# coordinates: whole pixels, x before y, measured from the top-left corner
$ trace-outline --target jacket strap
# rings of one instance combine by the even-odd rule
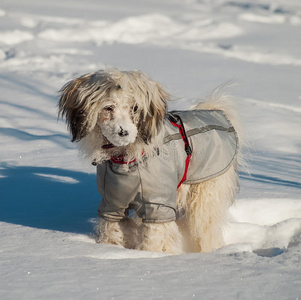
[[[181,118],[177,115],[172,113],[168,113],[168,118],[171,124],[179,129],[179,132],[185,145],[185,153],[186,151],[187,155],[191,155],[192,153],[192,149],[189,142],[186,132],[185,127]]]
[[[178,189],[181,185],[186,179],[189,165],[191,156],[192,154],[192,149],[189,142],[184,125],[182,120],[179,116],[175,114],[169,113],[168,116],[168,118],[171,124],[179,129],[179,132],[181,136],[185,146],[185,151],[187,155],[185,162],[185,168],[183,176],[177,187]]]

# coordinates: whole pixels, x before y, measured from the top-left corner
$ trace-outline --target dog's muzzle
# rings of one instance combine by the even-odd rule
[[[125,131],[120,125],[120,130],[118,134],[120,137],[124,137],[129,135],[129,133],[126,129]]]

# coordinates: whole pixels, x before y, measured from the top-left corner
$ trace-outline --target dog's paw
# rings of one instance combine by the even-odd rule
[[[95,228],[95,239],[97,243],[102,243],[119,245],[123,246],[124,242],[124,236],[122,231],[120,227],[120,223],[118,222],[112,222],[101,219]]]
[[[95,239],[97,243],[102,243],[119,245],[131,249],[135,249],[137,246],[137,226],[134,220],[128,218],[119,222],[113,222],[107,221],[103,219],[100,219],[99,222],[95,228]]]

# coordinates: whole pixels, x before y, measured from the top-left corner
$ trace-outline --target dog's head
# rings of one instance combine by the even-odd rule
[[[152,80],[145,74],[140,71],[135,71],[123,72],[116,69],[108,69],[85,75],[73,80],[65,85],[61,90],[61,95],[59,105],[59,116],[65,117],[67,123],[72,135],[72,141],[79,141],[93,130],[98,130],[109,142],[115,146],[126,146],[138,140],[146,143],[150,143],[152,139],[157,133],[163,121],[166,111],[167,101],[170,97],[163,89],[160,84]]]

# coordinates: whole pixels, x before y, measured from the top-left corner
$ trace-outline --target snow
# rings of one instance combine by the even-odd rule
[[[54,0],[50,2],[34,0],[2,0],[0,4],[0,190],[0,299],[245,299],[301,299],[301,95],[300,91],[301,67],[301,6],[298,0],[233,0],[201,0],[127,1],[115,0],[98,2],[93,0],[80,1]],[[95,169],[79,160],[76,145],[72,144],[64,123],[57,120],[58,91],[70,78],[102,68],[107,65],[127,69],[142,69],[162,84],[176,98],[170,105],[170,109],[185,109],[206,95],[218,85],[232,79],[240,83],[233,90],[249,142],[249,150],[245,153],[248,163],[248,170],[240,170],[241,189],[236,202],[230,209],[231,221],[224,231],[226,246],[209,254],[193,253],[175,256],[124,249],[116,246],[96,244],[91,235],[100,198],[96,191]]]

